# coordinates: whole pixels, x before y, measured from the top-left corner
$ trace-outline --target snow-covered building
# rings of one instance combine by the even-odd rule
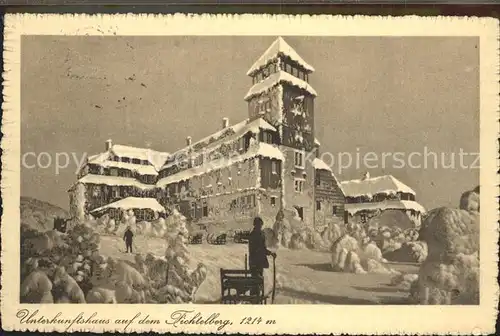
[[[391,175],[385,175],[371,178],[368,172],[360,179],[345,181],[341,182],[341,186],[345,196],[345,209],[349,218],[353,218],[358,221],[365,222],[370,218],[387,210],[399,210],[407,214],[416,226],[420,226],[421,216],[426,210],[416,200],[416,195],[415,191]]]
[[[196,142],[187,136],[185,147],[170,154],[138,149],[133,150],[136,156],[119,155],[129,147],[110,145],[106,152],[90,158],[83,169],[77,185],[91,186],[85,197],[89,199],[84,211],[106,211],[106,205],[127,197],[140,197],[156,199],[163,208],[176,207],[193,223],[218,225],[228,228],[248,228],[250,219],[259,214],[263,218],[266,226],[272,225],[279,209],[288,210],[308,225],[323,225],[328,218],[337,217],[344,220],[344,196],[340,185],[328,165],[319,159],[319,142],[314,135],[314,100],[317,94],[309,82],[309,76],[315,71],[286,41],[279,36],[247,72],[252,84],[244,98],[248,105],[248,118],[231,126],[227,118],[223,118],[221,128],[216,132]],[[140,157],[140,161],[117,162],[121,157],[133,158]],[[104,191],[112,195],[101,196]]]
[[[85,214],[91,213],[108,205],[108,209],[115,209],[110,205],[115,202],[130,198],[131,200],[141,198],[156,198],[156,183],[159,170],[169,155],[168,153],[160,152],[149,149],[113,144],[111,140],[107,140],[104,152],[88,157],[77,173],[78,180],[69,188],[70,208],[73,217],[81,217]],[[142,205],[138,203],[136,207],[131,206],[134,202],[128,202],[128,207],[121,210],[136,210],[142,214],[138,219],[152,219],[155,215],[153,209],[142,211]],[[120,211],[116,211],[118,217]]]

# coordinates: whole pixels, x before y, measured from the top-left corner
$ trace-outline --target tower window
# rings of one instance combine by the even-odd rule
[[[302,193],[304,188],[304,182],[306,182],[302,179],[295,179],[294,182],[294,186],[295,192]]]
[[[268,76],[269,78],[270,72],[270,71],[269,67],[265,67],[263,70],[263,77],[265,80]]]
[[[268,132],[264,132],[262,133],[263,135],[263,142],[271,144],[273,143],[273,138],[272,134],[271,134]]]
[[[295,151],[295,155],[294,159],[295,167],[300,168],[304,168],[304,152],[302,151]]]
[[[270,198],[270,202],[271,206],[274,206],[272,207],[276,206],[276,198],[277,197],[273,196]]]
[[[321,201],[316,201],[316,210],[320,211],[321,209]]]
[[[271,168],[272,174],[277,174],[277,163],[276,161],[272,161],[271,164]]]

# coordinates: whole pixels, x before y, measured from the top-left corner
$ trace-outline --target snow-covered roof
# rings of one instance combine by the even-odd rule
[[[94,155],[88,157],[88,161],[89,163],[100,164],[104,162],[109,159],[109,152],[103,152],[105,153],[101,153]]]
[[[148,161],[158,170],[164,163],[168,157],[170,153],[156,151],[148,148],[140,148],[116,144],[112,146],[110,150],[117,156],[122,157],[133,158],[138,159],[144,161]]]
[[[284,161],[284,156],[278,147],[266,143],[258,142],[251,146],[250,146],[248,151],[240,155],[232,156],[234,157],[222,158],[207,162],[200,166],[180,171],[172,175],[166,177],[159,180],[156,185],[160,187],[186,180],[187,180],[195,176],[199,176],[210,172],[216,170],[230,166],[236,163],[260,156]]]
[[[142,175],[157,175],[158,173],[155,168],[151,165],[146,165],[129,163],[110,160],[102,160],[102,156],[98,156],[93,159],[89,158],[89,164],[95,164],[104,167],[109,167],[122,168],[137,172]]]
[[[91,174],[87,174],[78,180],[79,183],[100,184],[112,186],[132,186],[137,187],[141,189],[152,189],[156,186],[145,184],[140,182],[134,178],[115,176],[99,175]]]
[[[166,213],[165,209],[156,199],[152,198],[128,197],[121,200],[114,202],[93,210],[90,212],[98,212],[110,208],[126,210],[133,209],[150,209],[162,213]]]
[[[313,167],[317,170],[325,170],[330,172],[337,185],[344,194],[344,191],[342,187],[342,186],[341,182],[340,184],[337,178],[333,172],[330,166],[325,163],[324,161],[319,158],[314,158],[313,163]]]
[[[353,180],[340,182],[346,197],[372,196],[378,194],[394,194],[398,192],[409,193],[415,195],[415,191],[391,175],[385,175],[381,176],[359,180]]]
[[[278,84],[285,82],[289,84],[300,88],[306,91],[312,95],[317,97],[317,92],[313,89],[311,85],[305,81],[290,74],[284,71],[279,71],[272,74],[265,79],[253,85],[249,90],[243,99],[247,100],[252,97],[260,94],[269,90]]]
[[[213,142],[202,147],[202,150],[206,150],[214,148],[227,142],[232,141],[242,136],[248,132],[257,133],[262,129],[265,130],[276,131],[276,128],[271,125],[262,118],[260,118],[250,121],[247,119],[241,122],[212,134],[196,142],[173,153],[171,157],[174,161],[165,164],[161,169],[167,168],[178,163],[176,161],[180,157],[187,159],[188,149],[208,141],[211,138],[217,139]],[[227,136],[221,136],[230,128],[234,133]],[[195,150],[193,154],[197,154]]]
[[[322,160],[318,158],[314,158],[313,162],[313,166],[315,169],[319,169],[326,170],[331,172],[332,171],[330,166],[329,166]]]
[[[309,72],[313,72],[314,68],[310,65],[281,37],[278,37],[271,45],[259,58],[252,66],[247,73],[248,77],[252,75],[257,71],[272,61],[278,58],[279,55],[288,56],[292,60],[296,62]]]
[[[422,213],[426,212],[425,208],[416,201],[402,200],[387,200],[382,202],[364,203],[359,203],[345,204],[345,210],[349,212],[349,214],[354,215],[361,211],[380,210],[382,211],[392,209],[407,210],[411,210],[416,211]]]

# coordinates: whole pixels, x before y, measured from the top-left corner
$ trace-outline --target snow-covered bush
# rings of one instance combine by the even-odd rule
[[[53,288],[54,298],[56,303],[86,303],[85,296],[80,286],[74,278],[67,273],[64,267],[58,266],[55,270],[53,280]]]
[[[412,273],[400,273],[395,275],[395,276],[391,278],[391,285],[399,287],[404,290],[410,291],[410,290],[414,284],[414,283],[418,281],[418,274]]]
[[[289,221],[285,216],[284,212],[281,208],[276,215],[275,222],[273,226],[273,230],[275,234],[276,239],[280,245],[285,247],[289,247],[292,235],[292,230]]]
[[[329,244],[325,242],[321,234],[315,230],[309,230],[308,229],[307,234],[305,241],[305,245],[308,249],[315,250],[323,251],[328,249]]]
[[[419,272],[418,291],[419,302],[423,304],[449,304],[453,303],[470,304],[477,304],[479,299],[479,214],[475,211],[447,208],[438,208],[431,211],[423,224],[420,234],[423,240],[428,244],[428,255]]]
[[[265,238],[267,248],[274,248],[278,247],[279,243],[279,241],[276,234],[274,230],[270,228],[266,228],[262,230]]]
[[[364,237],[361,242],[348,234],[344,234],[341,238],[337,239],[332,245],[331,250],[331,266],[334,271],[343,272],[364,273],[368,272],[373,273],[392,273],[393,271],[384,265],[385,260],[382,256],[382,253],[375,243],[370,241],[368,237]]]
[[[304,237],[302,233],[293,233],[291,237],[290,242],[289,248],[294,249],[303,249],[307,246],[305,246],[305,241]]]
[[[428,252],[426,243],[422,241],[410,241],[402,244],[401,248],[393,251],[388,252],[384,254],[384,258],[390,261],[405,262],[411,262],[422,263],[427,257]]]
[[[340,223],[336,222],[330,222],[326,228],[325,228],[321,234],[322,238],[324,242],[327,246],[331,246],[335,241],[341,237],[346,233],[344,225]]]
[[[93,267],[92,255],[98,251],[100,240],[99,234],[92,229],[89,223],[79,223],[75,221],[66,234],[56,231],[38,232],[22,226],[21,230],[21,281],[27,285],[29,280],[42,278],[51,282],[53,302],[85,302],[85,293],[91,288],[90,277]],[[26,300],[33,300],[32,296]],[[46,275],[42,277],[41,273]]]
[[[54,302],[52,294],[52,282],[44,271],[40,270],[34,270],[22,281],[20,289],[20,303],[52,303]]]
[[[349,252],[356,252],[359,250],[359,246],[357,240],[350,236],[346,234],[335,241],[332,245],[331,250],[332,254],[331,259],[331,265],[333,270],[336,271],[344,272],[346,268],[346,259]]]

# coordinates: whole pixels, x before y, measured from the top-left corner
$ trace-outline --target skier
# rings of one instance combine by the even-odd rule
[[[263,221],[260,217],[256,217],[253,222],[254,227],[252,231],[249,236],[249,241],[248,245],[249,251],[249,266],[252,276],[257,277],[263,277],[263,271],[265,268],[269,268],[269,262],[267,258],[270,254],[274,258],[276,258],[276,253],[269,251],[266,246],[265,237],[262,231]]]
[[[125,231],[123,239],[124,239],[126,246],[126,253],[129,253],[129,249],[131,254],[132,253],[133,237],[133,233],[130,226],[128,226],[126,231]]]

